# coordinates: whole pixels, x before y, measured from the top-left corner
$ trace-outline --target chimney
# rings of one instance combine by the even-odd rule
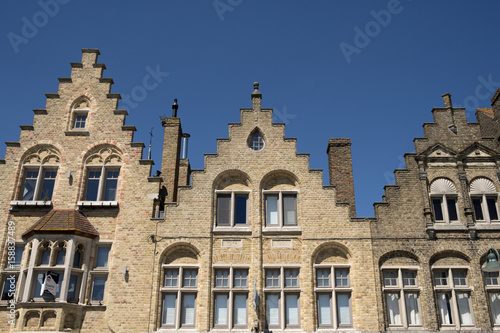
[[[442,96],[444,103],[444,107],[447,108],[452,108],[451,94],[449,93],[447,93],[443,95]]]
[[[162,156],[161,174],[164,181],[164,185],[167,190],[167,194],[165,198],[165,202],[176,202],[177,198],[177,191],[179,183],[179,170],[181,147],[181,142],[182,130],[180,120],[177,116],[177,111],[178,107],[176,98],[172,107],[172,117],[166,118],[161,122],[164,129],[164,136]]]
[[[179,171],[179,186],[184,186],[189,185],[190,181],[190,172],[191,172],[189,160],[187,154],[188,156],[188,140],[190,136],[189,134],[185,133],[183,133],[181,137],[181,155]]]
[[[336,186],[336,201],[339,203],[349,203],[349,213],[350,217],[356,217],[354,189],[352,165],[351,148],[351,142],[349,138],[330,138],[329,141],[327,151],[329,166],[330,185]]]
[[[253,86],[254,88],[254,90],[251,95],[252,101],[252,107],[254,111],[261,111],[261,106],[262,94],[258,91],[259,85],[259,83],[258,82],[254,82]]]

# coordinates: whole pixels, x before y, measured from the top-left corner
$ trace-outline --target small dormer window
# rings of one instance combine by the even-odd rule
[[[248,143],[249,146],[252,150],[257,151],[262,150],[264,147],[264,140],[260,132],[259,131],[255,131],[251,137]]]
[[[89,100],[85,98],[81,98],[76,101],[72,107],[71,118],[70,128],[75,131],[85,131],[88,127],[88,116],[90,105]]]

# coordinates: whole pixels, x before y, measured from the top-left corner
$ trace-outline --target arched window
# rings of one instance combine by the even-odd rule
[[[444,178],[438,178],[431,183],[430,189],[430,193],[434,214],[435,222],[455,222],[459,220],[458,214],[457,203],[457,199],[458,195],[455,186],[451,180]]]
[[[70,129],[77,131],[83,131],[88,129],[88,117],[90,106],[90,101],[85,97],[80,98],[73,104],[71,112]]]
[[[497,202],[498,194],[494,185],[492,181],[484,177],[480,177],[473,180],[470,185],[470,194],[472,203],[474,210],[474,214],[476,222],[498,222],[499,220],[498,207]]]
[[[252,150],[257,151],[262,150],[264,147],[264,139],[261,133],[257,130],[255,130],[248,140],[248,145]]]
[[[52,199],[58,168],[60,161],[59,153],[52,147],[44,146],[33,150],[23,159],[23,180],[20,193],[19,194],[19,200],[26,201],[43,201],[49,204]]]

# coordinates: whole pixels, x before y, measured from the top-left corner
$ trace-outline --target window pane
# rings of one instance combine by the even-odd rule
[[[45,171],[44,176],[42,191],[42,192],[40,196],[40,200],[49,201],[47,200],[52,200],[53,188],[54,188],[55,180],[57,172],[55,171]]]
[[[110,248],[111,247],[98,247],[97,252],[96,268],[97,267],[108,267],[108,259]]]
[[[432,199],[432,201],[434,212],[434,216],[436,221],[443,221],[443,214],[441,204],[441,199]]]
[[[234,316],[233,314],[234,325],[246,325],[247,323],[247,295],[241,294],[236,294],[234,297]]]
[[[252,136],[249,143],[249,146],[252,150],[257,151],[262,149],[264,145],[264,141],[263,138],[259,132],[255,132]]]
[[[490,306],[492,314],[492,318],[495,325],[496,325],[500,324],[500,293],[498,292],[491,292],[493,293],[489,293]]]
[[[78,249],[75,251],[73,263],[73,267],[78,268],[80,268],[81,265],[80,264],[81,255],[79,250],[78,252]]]
[[[94,280],[93,288],[92,293],[92,301],[102,301],[103,299],[105,287],[106,279],[106,277],[95,277]]]
[[[241,270],[234,270],[234,287],[247,287],[247,281],[248,271],[243,269],[239,269]]]
[[[467,284],[467,279],[466,281],[467,273],[466,271],[460,271],[454,270],[452,271],[454,286],[466,286]]]
[[[421,325],[420,315],[418,305],[418,294],[416,293],[406,293],[405,296],[406,307],[406,311],[408,323],[410,325]]]
[[[293,295],[288,294],[285,296],[286,304],[286,325],[298,325],[299,323],[299,316],[298,299],[298,295],[292,294]]]
[[[331,306],[330,308],[331,300],[331,295],[329,294],[318,294],[317,298],[318,300],[318,317],[319,325],[330,325],[332,324],[331,317]]]
[[[183,273],[184,275],[183,283],[183,287],[196,287],[197,283],[197,270],[195,269],[184,269]]]
[[[449,220],[452,221],[457,221],[458,219],[458,217],[456,207],[456,199],[447,199],[447,203],[449,216]]]
[[[216,273],[216,287],[228,287],[228,282],[229,270],[217,270]]]
[[[56,261],[56,265],[64,265],[65,263],[66,250],[67,249],[63,248],[59,251],[58,250]]]
[[[220,226],[229,226],[230,224],[230,209],[231,195],[229,194],[220,194],[218,195],[217,196],[217,225]]]
[[[101,173],[100,171],[90,171],[89,174],[87,183],[86,198],[87,201],[98,201],[97,197],[98,193],[99,185]]]
[[[178,271],[177,269],[171,270],[173,269],[169,270],[166,270],[165,273],[165,287],[177,287],[178,275]]]
[[[194,325],[195,315],[195,295],[193,294],[183,294],[182,297],[182,305],[181,324],[184,325]]]
[[[348,287],[349,285],[349,269],[345,268],[346,269],[335,269],[336,281],[336,287]]]
[[[403,286],[416,286],[416,284],[417,272],[413,271],[404,271],[403,274]]]
[[[472,198],[472,202],[475,216],[476,221],[477,220],[484,220],[483,212],[482,211],[481,198]]]
[[[107,174],[105,190],[104,201],[114,201],[116,198],[117,185],[118,181],[119,171],[108,171]]]
[[[397,282],[398,272],[396,271],[385,271],[383,272],[384,278],[384,286],[397,286]]]
[[[486,285],[496,285],[500,284],[498,282],[499,272],[486,272],[484,273],[485,275]]]
[[[175,323],[175,310],[177,295],[175,294],[166,294],[164,295],[163,304],[163,325],[174,325]]]
[[[36,275],[35,288],[34,297],[41,297],[42,295],[42,287],[44,280],[45,273],[39,273]]]
[[[337,304],[338,310],[337,308],[338,321],[339,325],[351,325],[350,304],[350,294],[337,294]]]
[[[298,287],[299,274],[299,270],[297,269],[286,269],[285,272],[285,287]]]
[[[269,269],[267,270],[266,271],[266,287],[279,287],[279,272],[281,272],[277,269]]]
[[[434,273],[435,285],[437,286],[444,285],[442,286],[448,285],[447,281],[448,275],[448,271],[435,271]]]
[[[266,317],[268,325],[279,325],[279,295],[275,294],[267,294],[266,297]]]
[[[330,285],[330,269],[318,269],[316,270],[317,278],[317,287],[329,287]]]
[[[78,276],[76,275],[71,275],[70,278],[68,289],[67,297],[67,301],[77,301],[78,299],[79,294],[79,290],[77,290]]]
[[[15,257],[13,265],[13,267],[20,267],[22,259],[22,255],[24,250],[24,246],[16,246],[15,249]]]
[[[75,119],[75,123],[74,128],[85,128],[86,121],[87,115],[76,115]]]
[[[437,293],[439,311],[441,322],[441,324],[446,325],[453,324],[453,321],[451,311],[451,306],[450,301],[451,295],[448,293]]]
[[[18,277],[16,274],[12,279],[10,274],[4,281],[4,285],[1,297],[1,300],[9,300],[14,298],[14,291],[15,293]],[[11,294],[9,297],[9,293]]]
[[[496,199],[492,198],[487,198],[487,204],[490,220],[498,220],[498,215],[496,203]]]
[[[266,196],[266,225],[278,226],[278,196],[276,195],[270,195]]]
[[[389,325],[401,325],[401,319],[399,303],[399,294],[393,293],[387,293],[386,296],[387,314]]]
[[[297,225],[296,212],[296,196],[294,195],[284,195],[282,196],[283,202],[283,211],[284,225]]]
[[[461,325],[473,325],[472,317],[469,300],[469,294],[467,293],[456,293],[458,307]]]
[[[228,321],[227,322],[228,314],[228,307],[227,309],[228,303],[228,295],[226,294],[217,294],[215,298],[215,325],[227,325]]]
[[[38,176],[38,172],[36,171],[27,171],[25,181],[23,193],[22,200],[34,200],[35,189]]]
[[[42,253],[41,260],[40,264],[43,265],[49,265],[50,255],[50,249],[46,248]]]
[[[237,224],[246,224],[247,222],[247,202],[248,196],[246,195],[236,195],[235,198],[235,204],[234,223]]]

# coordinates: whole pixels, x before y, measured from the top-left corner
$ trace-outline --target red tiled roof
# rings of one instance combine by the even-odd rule
[[[26,231],[22,235],[23,238],[27,238],[35,234],[73,234],[91,238],[95,238],[99,236],[98,232],[83,214],[74,209],[53,209],[41,218]]]
[[[476,110],[487,114],[491,116],[495,116],[494,115],[493,109],[489,108],[477,108]]]

